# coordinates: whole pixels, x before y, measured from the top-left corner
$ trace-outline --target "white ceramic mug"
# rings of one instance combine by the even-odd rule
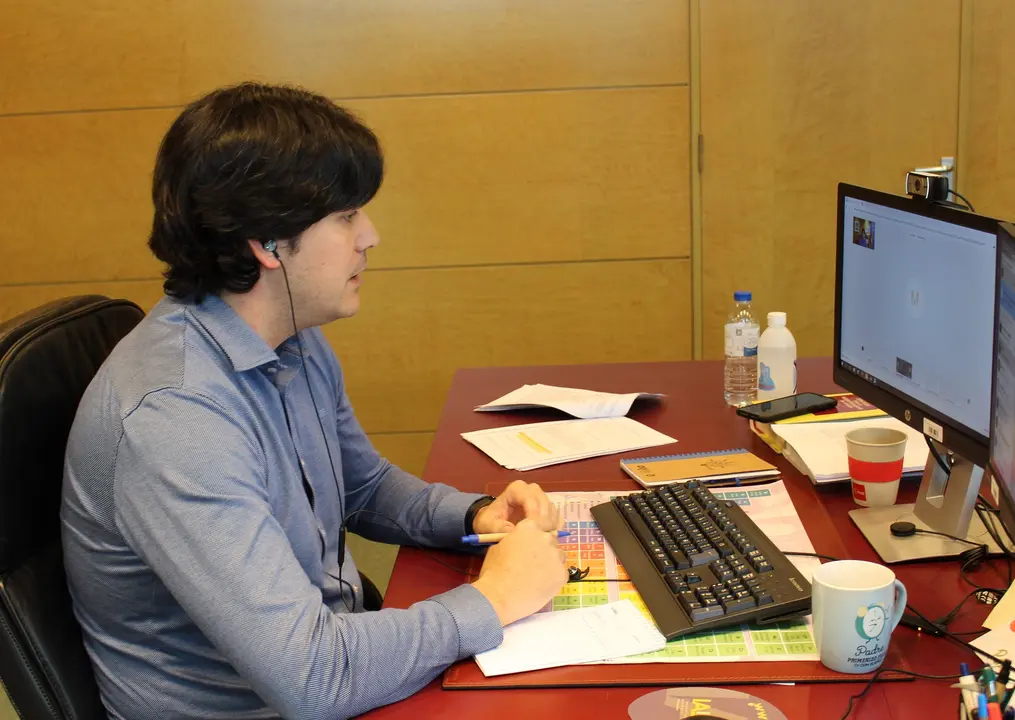
[[[901,619],[907,603],[906,589],[889,568],[875,563],[852,560],[844,560],[825,563],[814,572],[812,583],[812,608],[815,638],[821,662],[828,668],[838,672],[859,674],[874,671],[884,662],[891,635]]]

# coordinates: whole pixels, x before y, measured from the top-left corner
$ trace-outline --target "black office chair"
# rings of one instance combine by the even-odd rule
[[[117,342],[145,316],[141,308],[130,302],[93,295],[72,297],[49,303],[0,325],[0,677],[18,714],[27,720],[45,719],[90,720],[107,718],[71,605],[62,559],[59,516],[64,451],[69,430],[85,388]]]
[[[145,316],[142,310],[132,302],[92,295],[66,298],[47,304],[0,324],[0,676],[14,708],[24,720],[48,719],[87,720],[106,718],[67,589],[61,549],[59,512],[65,444],[81,395],[114,346]],[[363,575],[365,608],[380,609],[382,597],[374,584]]]

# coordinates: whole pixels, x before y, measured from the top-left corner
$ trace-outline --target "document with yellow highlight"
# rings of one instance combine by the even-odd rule
[[[512,426],[462,433],[462,437],[504,467],[513,470],[523,471],[560,463],[673,443],[678,441],[628,417],[614,417],[555,421]]]

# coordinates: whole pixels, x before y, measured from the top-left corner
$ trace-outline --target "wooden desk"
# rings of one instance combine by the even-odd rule
[[[475,413],[472,408],[527,383],[542,383],[615,392],[645,391],[667,393],[663,405],[636,405],[630,416],[680,440],[675,452],[692,452],[742,446],[781,466],[787,486],[817,552],[839,557],[878,561],[876,554],[846,515],[854,506],[847,485],[816,488],[750,431],[746,422],[722,402],[722,365],[718,362],[691,362],[514,368],[467,369],[456,373],[423,477],[429,481],[441,481],[464,490],[482,492],[491,484],[503,485],[517,477],[540,484],[546,491],[578,490],[592,483],[598,488],[635,489],[636,485],[620,471],[616,455],[518,473],[505,470],[459,437],[459,432],[557,417],[549,412]],[[369,714],[370,718],[473,718],[477,720],[510,717],[539,718],[626,718],[631,701],[657,688],[589,688],[526,690],[442,690],[439,678],[413,697]],[[947,681],[916,680],[877,684],[854,708],[853,718],[915,720],[956,717],[958,697]],[[769,700],[792,720],[840,718],[850,695],[860,691],[860,682],[835,684],[783,686],[763,685],[738,687]],[[970,589],[960,578],[955,560],[894,567],[908,589],[910,602],[928,617],[940,617],[952,609]],[[399,554],[385,599],[385,607],[405,607],[462,583],[463,577],[431,561],[419,551],[403,548]],[[957,673],[959,661],[973,662],[973,654],[944,639],[923,636],[900,625],[893,635],[915,671],[932,674]],[[834,392],[829,359],[804,359],[799,362],[800,391]],[[971,599],[951,627],[952,631],[977,630],[988,609]],[[984,584],[1002,582],[999,562],[973,573]],[[911,501],[918,483],[905,482],[900,502]],[[443,554],[444,559],[454,563],[455,555]]]

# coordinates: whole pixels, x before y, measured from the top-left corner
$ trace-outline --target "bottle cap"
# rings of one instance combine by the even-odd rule
[[[752,300],[752,293],[749,291],[734,291],[734,298],[735,302],[746,302]]]
[[[785,327],[787,323],[787,316],[785,312],[769,312],[767,316],[769,326],[780,326]]]

